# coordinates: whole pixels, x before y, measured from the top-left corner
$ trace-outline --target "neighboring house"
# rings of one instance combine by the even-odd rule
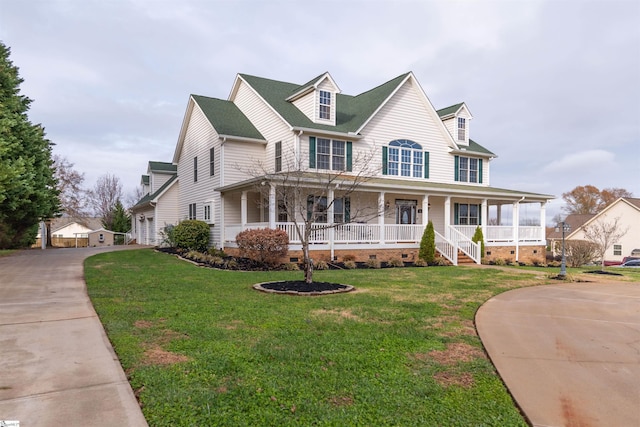
[[[67,217],[60,217],[51,220],[50,231],[51,235],[52,245],[64,247],[87,246],[87,238],[89,232],[102,227],[102,219],[93,217],[83,217],[79,218]],[[36,237],[37,239],[35,246],[40,247],[40,229]]]
[[[142,176],[141,183],[145,195],[131,210],[131,229],[132,237],[138,244],[149,245],[159,245],[162,241],[162,233],[166,225],[177,223],[180,219],[178,207],[178,185],[177,166],[170,163],[151,161],[148,164],[147,174]]]
[[[620,230],[626,231],[619,241],[613,243],[604,256],[607,263],[620,263],[624,257],[629,256],[634,249],[640,249],[640,198],[620,198],[595,215],[583,216],[578,216],[580,221],[575,222],[573,226],[570,221],[572,215],[568,215],[566,221],[571,227],[568,233],[565,233],[565,240],[585,240],[585,228],[589,227],[595,224],[611,224],[618,218],[618,226]]]
[[[572,231],[576,231],[581,227],[589,220],[593,218],[596,214],[569,214],[564,218],[565,228],[565,240],[567,240]],[[551,255],[555,257],[561,255],[562,231],[561,224],[558,224],[554,227],[547,227],[547,240]]]
[[[409,72],[356,96],[344,95],[329,73],[324,73],[302,85],[242,74],[237,75],[227,100],[194,95],[190,96],[172,163],[176,167],[177,219],[199,219],[211,224],[211,245],[233,252],[237,233],[248,228],[267,227],[284,229],[289,233],[291,257],[299,256],[301,247],[290,220],[282,210],[270,174],[286,173],[286,165],[296,164],[302,172],[317,174],[343,173],[355,175],[363,166],[356,160],[371,153],[377,170],[348,198],[341,196],[339,188],[331,189],[324,201],[330,200],[324,222],[338,224],[333,230],[314,233],[311,249],[316,258],[337,259],[346,254],[356,255],[357,260],[399,258],[415,260],[424,228],[430,219],[435,226],[437,249],[455,264],[462,251],[479,263],[479,249],[470,240],[477,226],[483,228],[487,257],[526,261],[545,258],[545,205],[553,196],[490,186],[490,165],[496,155],[472,139],[470,122],[474,118],[464,102],[436,111],[413,74]],[[152,194],[135,206],[139,214],[150,215],[141,207],[154,205],[157,231],[159,206],[171,203],[151,188]],[[364,206],[379,207],[381,214],[362,223],[350,222],[350,213]],[[258,165],[269,174],[257,176],[247,171],[258,169]],[[266,198],[258,188],[260,184],[269,190]],[[524,218],[524,212],[536,218]]]

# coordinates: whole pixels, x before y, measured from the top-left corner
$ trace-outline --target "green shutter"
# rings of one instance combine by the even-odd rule
[[[454,159],[454,179],[455,181],[459,181],[459,156],[455,156]]]
[[[346,170],[348,171],[352,171],[352,142],[347,140],[346,145]]]
[[[482,225],[482,211],[481,206],[483,205],[477,205],[478,207],[478,225]]]
[[[309,168],[314,169],[316,168],[316,137],[309,137]]]
[[[350,199],[349,197],[345,197],[344,200],[344,219],[345,223],[351,222],[350,221]]]
[[[429,178],[429,152],[425,151],[424,154],[424,178]]]
[[[383,149],[382,154],[382,174],[387,176],[388,172],[388,165],[387,167],[388,159],[388,147],[384,146],[381,148]]]
[[[458,225],[459,223],[459,205],[458,203],[454,203],[454,225]],[[457,156],[456,157],[457,159]]]
[[[482,183],[483,181],[483,177],[482,159],[479,159],[478,162],[478,183]]]

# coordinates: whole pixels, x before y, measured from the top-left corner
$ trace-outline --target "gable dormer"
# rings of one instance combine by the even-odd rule
[[[150,176],[148,175],[142,175],[141,177],[142,195],[146,195],[150,193]]]
[[[456,143],[459,145],[468,146],[470,138],[469,123],[473,117],[465,103],[463,102],[449,107],[438,110],[438,114]]]
[[[307,83],[298,87],[286,100],[294,105],[313,122],[319,124],[325,124],[335,126],[336,122],[337,94],[341,92],[329,73],[326,72]]]

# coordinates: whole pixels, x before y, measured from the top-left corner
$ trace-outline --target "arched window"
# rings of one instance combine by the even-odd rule
[[[403,177],[428,178],[428,152],[423,152],[421,145],[413,141],[405,139],[398,139],[389,142],[388,147],[383,147],[383,174],[388,175],[402,176]]]

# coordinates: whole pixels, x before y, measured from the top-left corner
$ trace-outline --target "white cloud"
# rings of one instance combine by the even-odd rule
[[[614,153],[608,151],[596,149],[567,154],[558,160],[554,160],[542,169],[543,173],[562,174],[579,174],[584,176],[586,172],[601,170],[608,170],[616,166]]]

